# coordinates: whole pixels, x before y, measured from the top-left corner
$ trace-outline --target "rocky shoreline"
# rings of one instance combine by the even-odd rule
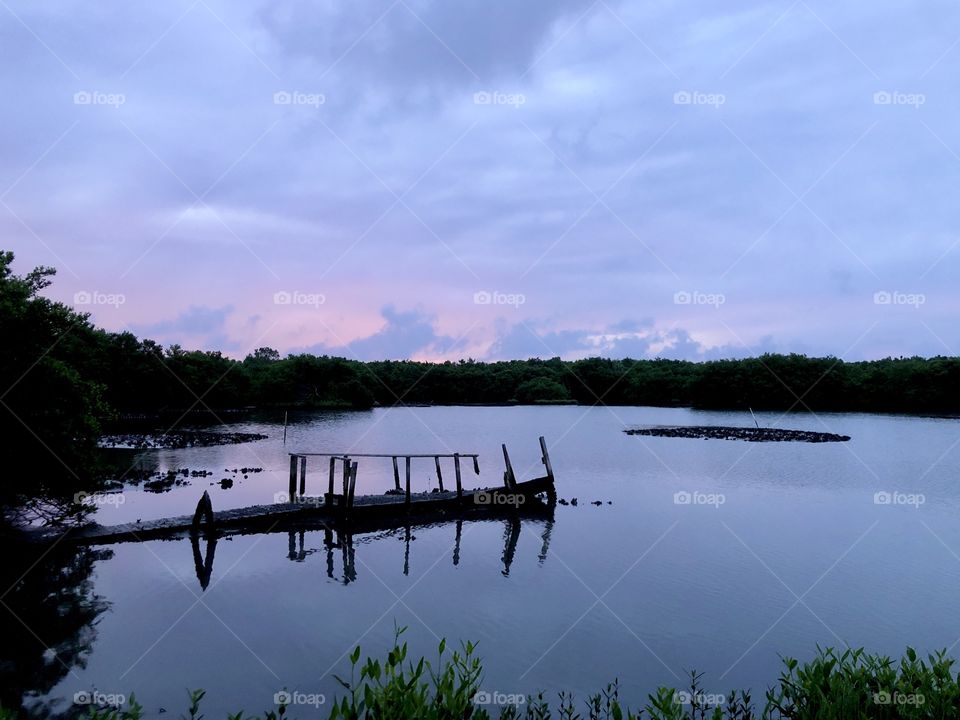
[[[266,439],[266,435],[254,433],[196,431],[175,431],[166,433],[124,433],[105,435],[100,438],[99,444],[100,448],[131,449],[180,449],[194,447],[205,447],[236,444]]]
[[[647,427],[629,428],[623,431],[629,435],[702,439],[742,440],[750,442],[800,442],[817,443],[850,441],[850,436],[831,433],[773,428],[760,428],[717,426],[662,426],[658,427]]]

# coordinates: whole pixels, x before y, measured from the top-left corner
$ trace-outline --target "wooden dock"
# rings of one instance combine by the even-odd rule
[[[77,544],[103,544],[140,541],[196,534],[201,531],[221,534],[278,530],[313,525],[319,527],[348,527],[355,532],[408,525],[412,522],[426,522],[474,516],[513,514],[540,514],[556,502],[554,475],[545,440],[539,437],[545,476],[517,482],[506,447],[502,446],[505,466],[503,485],[464,491],[461,462],[465,458],[472,460],[475,472],[479,473],[479,455],[470,453],[436,454],[359,454],[298,452],[290,454],[290,479],[287,494],[279,493],[280,502],[214,512],[209,494],[205,491],[194,514],[114,526],[88,525],[65,532],[45,530],[33,532],[31,539],[40,542],[68,541]],[[393,458],[395,489],[383,495],[356,495],[356,482],[359,462],[358,458]],[[434,458],[439,487],[430,492],[411,492],[411,462],[413,458]],[[308,458],[328,458],[326,492],[319,496],[306,494]],[[455,489],[444,489],[440,459],[454,459]],[[398,462],[402,457],[405,468],[405,485],[400,489]],[[340,492],[334,492],[338,476]]]

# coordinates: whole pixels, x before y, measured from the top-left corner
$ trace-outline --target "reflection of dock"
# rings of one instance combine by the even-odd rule
[[[404,545],[402,564],[402,573],[409,576],[411,565],[411,542],[415,539],[414,530],[453,525],[454,533],[451,549],[451,562],[454,567],[460,565],[464,520],[459,519],[445,523],[408,524],[385,532],[375,531],[356,532],[348,528],[323,527],[322,547],[307,547],[308,534],[319,533],[317,527],[272,531],[288,533],[287,560],[304,563],[312,556],[322,554],[325,558],[326,577],[345,585],[357,581],[357,545],[402,537]],[[501,558],[503,565],[501,574],[508,578],[515,557],[519,538],[524,525],[540,528],[541,549],[538,553],[538,564],[542,565],[547,557],[554,521],[552,508],[536,520],[513,515],[497,520],[478,518],[465,522],[502,522],[504,542]],[[217,536],[212,533],[202,536],[196,533],[190,536],[197,577],[202,589],[206,589],[212,577],[214,556],[217,544]],[[201,554],[201,543],[206,547]],[[364,539],[360,535],[370,535]]]
[[[539,438],[546,475],[526,481],[517,481],[505,444],[503,450],[505,466],[502,486],[464,491],[460,460],[464,458],[472,459],[475,472],[479,472],[478,456],[474,454],[388,454],[290,453],[290,490],[281,502],[214,513],[209,495],[205,491],[193,515],[115,526],[92,525],[63,533],[35,532],[34,540],[52,542],[63,540],[77,544],[102,544],[174,537],[206,531],[220,534],[267,531],[312,523],[325,527],[349,528],[350,532],[370,531],[459,518],[535,514],[556,501],[554,474],[545,441],[543,437]],[[393,458],[395,489],[383,495],[355,495],[358,461],[354,458]],[[433,458],[439,487],[429,492],[413,492],[411,488],[411,461],[418,458]],[[326,492],[321,496],[306,495],[307,460],[310,456],[330,458]],[[440,458],[453,458],[456,489],[444,489]],[[398,459],[404,458],[405,484],[400,488]],[[342,478],[340,492],[335,491],[338,463]]]

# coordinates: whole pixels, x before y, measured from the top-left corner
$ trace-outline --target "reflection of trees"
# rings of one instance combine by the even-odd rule
[[[3,595],[0,604],[0,631],[4,640],[0,646],[0,704],[6,708],[19,708],[27,697],[45,695],[76,667],[84,668],[96,634],[96,620],[110,605],[93,591],[92,572],[97,561],[111,558],[113,551],[83,547],[66,552],[47,552],[47,548],[14,546],[0,548],[5,557],[0,574]],[[51,715],[52,707],[42,705],[31,708],[33,713]]]

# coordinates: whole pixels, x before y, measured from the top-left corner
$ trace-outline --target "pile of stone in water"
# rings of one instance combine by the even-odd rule
[[[850,440],[850,436],[831,433],[771,428],[732,427],[720,426],[675,426],[665,427],[628,428],[624,432],[630,435],[703,439],[744,440],[750,442],[807,442],[811,443],[834,442],[842,442]]]
[[[235,444],[265,439],[266,435],[255,433],[193,431],[175,431],[166,433],[127,433],[107,435],[100,437],[99,446],[103,448],[144,449],[179,449],[193,447],[202,447]]]

